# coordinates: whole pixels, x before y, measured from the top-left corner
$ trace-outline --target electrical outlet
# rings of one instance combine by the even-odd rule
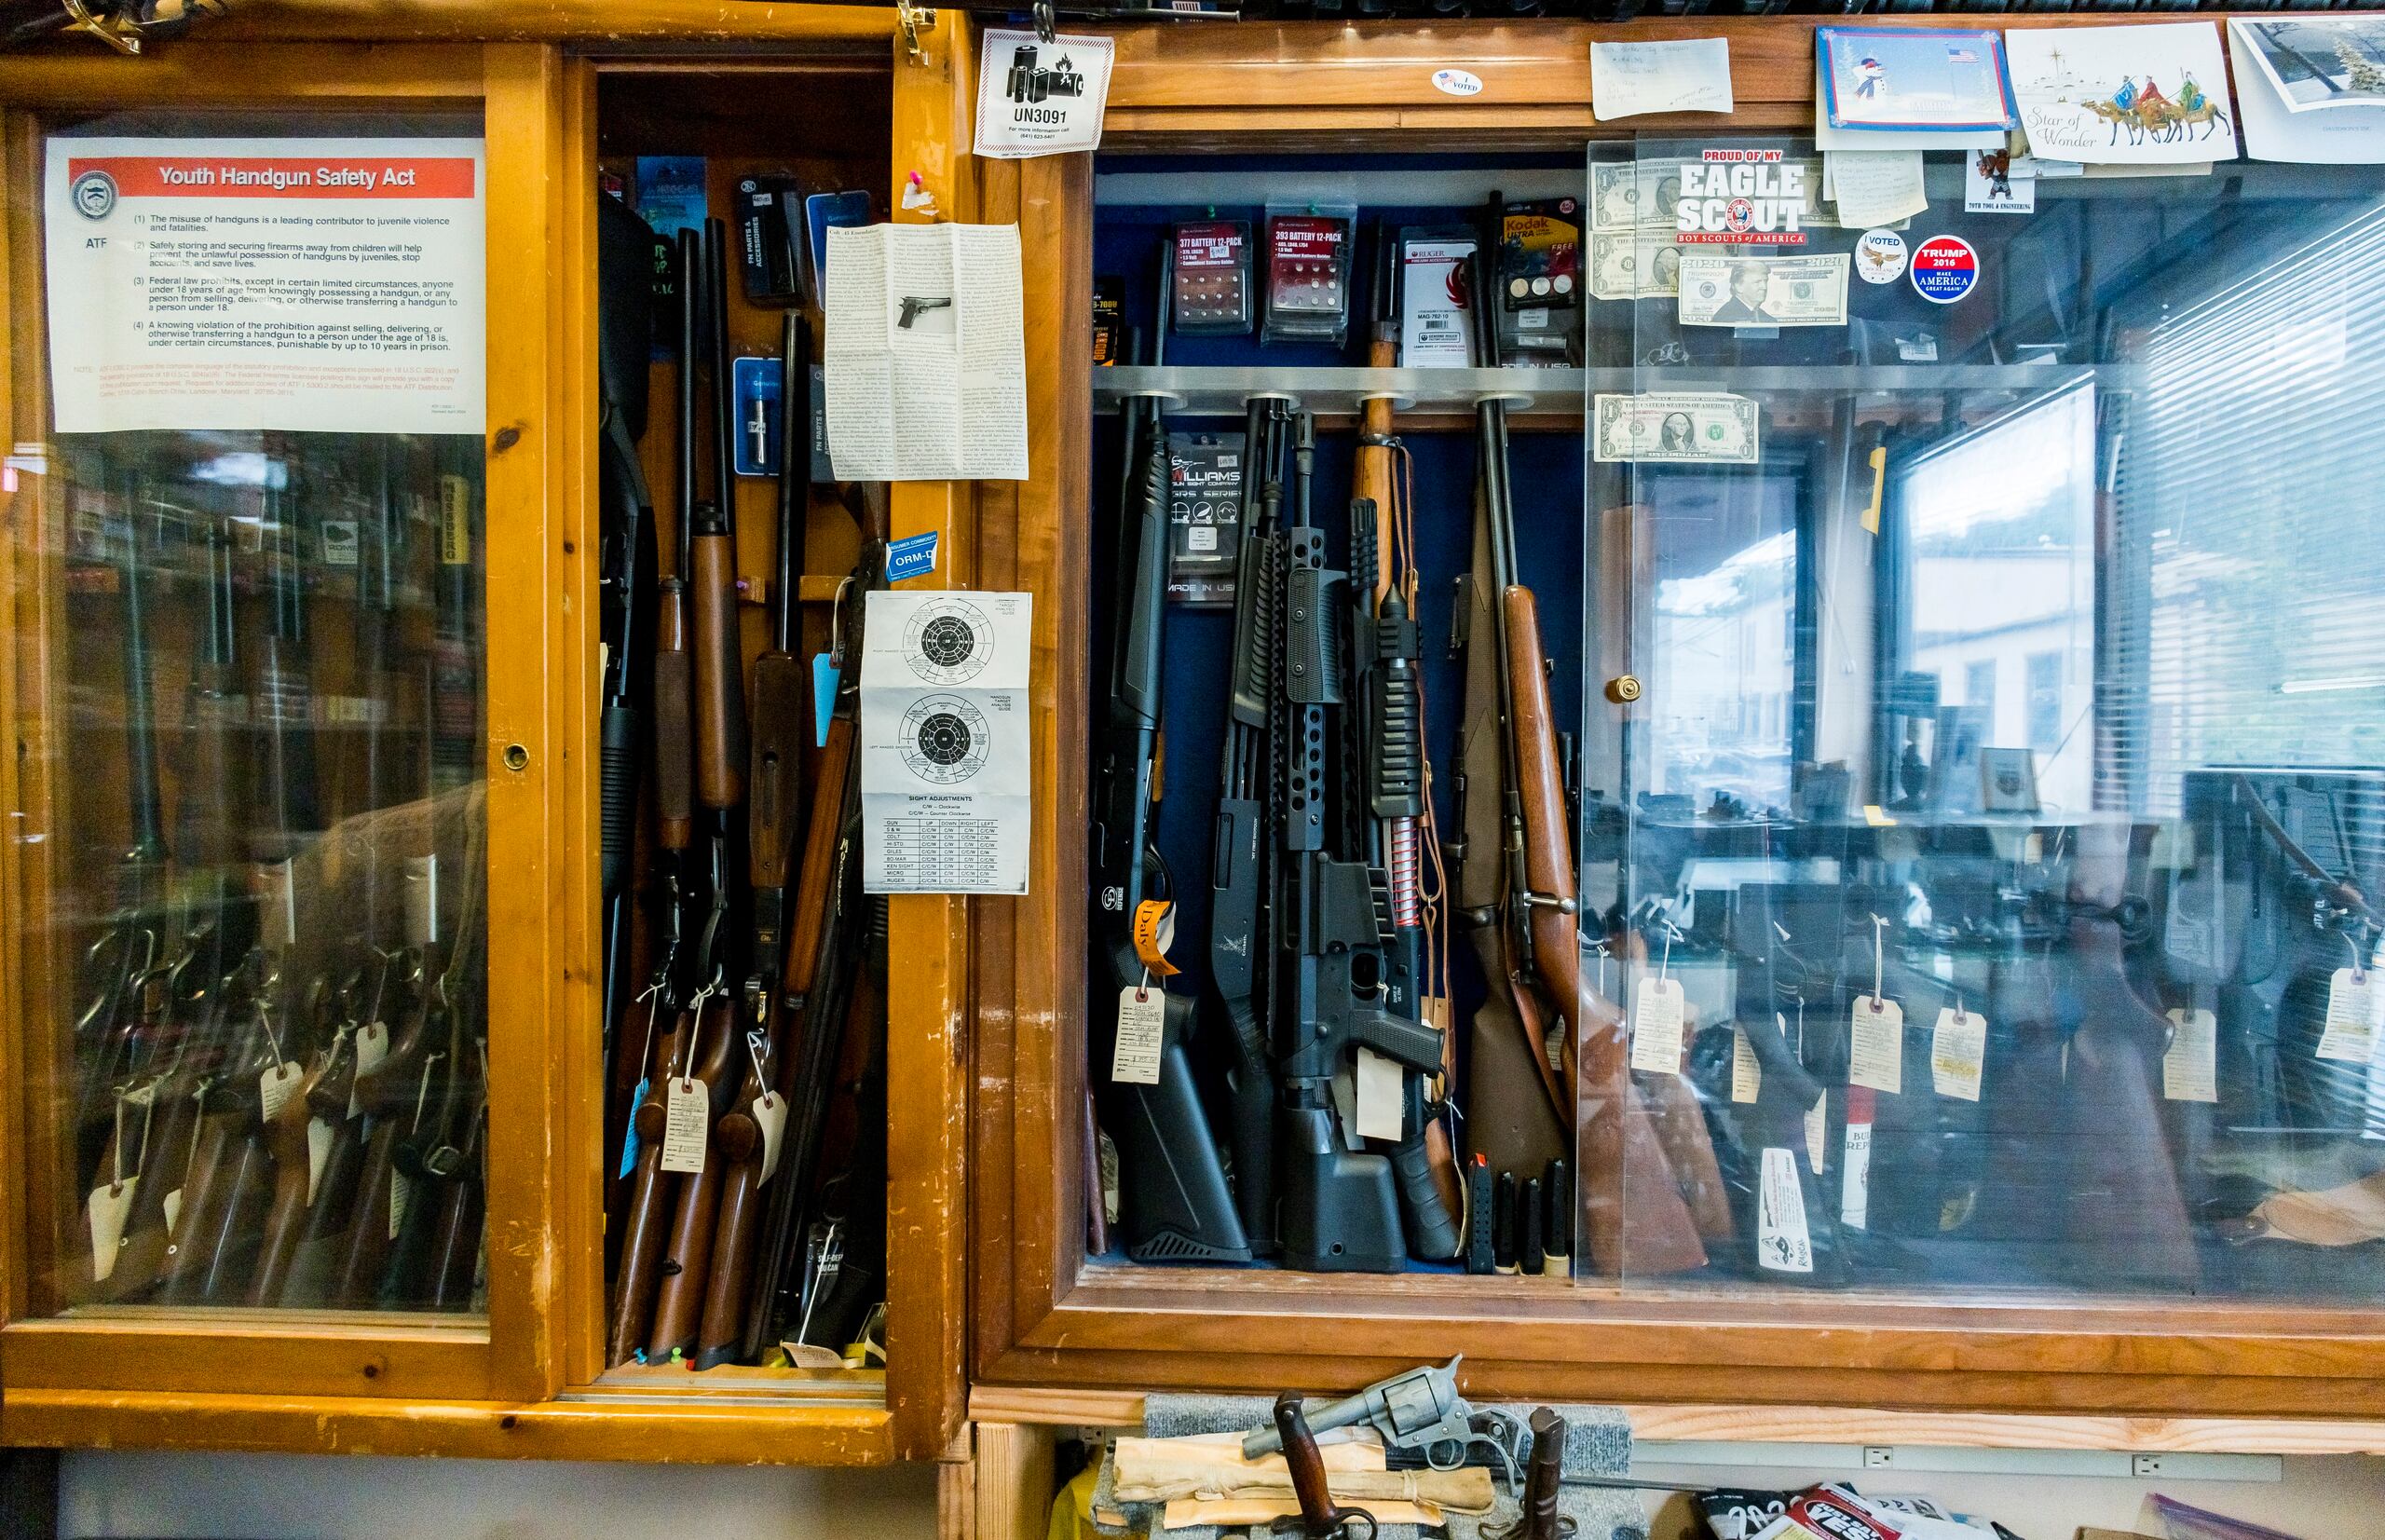
[[[2163,1474],[2164,1457],[2160,1452],[2133,1454],[2132,1458],[2132,1475],[2138,1477],[2149,1477]]]
[[[1865,1446],[1862,1451],[1863,1467],[1875,1469],[1891,1468],[1895,1465],[1895,1449],[1891,1446]]]

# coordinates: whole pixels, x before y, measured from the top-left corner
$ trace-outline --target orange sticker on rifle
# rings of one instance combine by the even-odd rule
[[[1138,905],[1133,926],[1133,939],[1136,951],[1144,967],[1155,976],[1166,977],[1180,971],[1166,959],[1165,953],[1173,944],[1175,925],[1172,902],[1164,900],[1144,900]]]

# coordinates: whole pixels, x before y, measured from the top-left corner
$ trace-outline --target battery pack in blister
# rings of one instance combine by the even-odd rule
[[[1311,339],[1341,342],[1346,335],[1349,312],[1349,280],[1354,217],[1313,209],[1303,212],[1270,212],[1267,221],[1267,279],[1263,341]]]
[[[1094,292],[1093,364],[1104,366],[1131,361],[1122,357],[1124,335],[1123,277],[1113,276],[1096,276]]]
[[[1166,593],[1168,602],[1193,607],[1222,607],[1233,605],[1239,549],[1244,435],[1238,432],[1170,434],[1168,440],[1170,467],[1169,535]]]
[[[1175,255],[1172,299],[1175,330],[1182,334],[1247,334],[1253,329],[1252,265],[1250,229],[1247,221],[1211,221],[1180,224],[1174,228]]]
[[[1496,309],[1503,356],[1514,364],[1560,366],[1580,359],[1583,280],[1580,203],[1574,198],[1507,203],[1504,212],[1498,266],[1499,301]]]

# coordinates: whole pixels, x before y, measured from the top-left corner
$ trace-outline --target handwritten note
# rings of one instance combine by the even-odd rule
[[[1641,115],[1683,112],[1731,113],[1734,106],[1727,42],[1720,37],[1661,42],[1594,43],[1591,47],[1592,104],[1594,116],[1602,122]]]
[[[1922,152],[1915,150],[1832,151],[1825,153],[1825,189],[1835,200],[1839,223],[1847,228],[1862,228],[1889,224],[1927,211],[1928,201],[1924,186]]]

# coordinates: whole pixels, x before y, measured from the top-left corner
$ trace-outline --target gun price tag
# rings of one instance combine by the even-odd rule
[[[640,1155],[642,1142],[637,1129],[634,1110],[645,1104],[650,1086],[650,1076],[641,1078],[630,1100],[633,1112],[624,1133],[621,1159],[618,1173],[618,1179],[626,1180],[632,1176]]]
[[[387,1238],[393,1241],[398,1238],[413,1195],[413,1181],[404,1172],[393,1169],[390,1174],[390,1192]]]
[[[303,1078],[303,1068],[294,1061],[281,1061],[262,1074],[259,1081],[261,1098],[261,1121],[270,1123],[296,1092]]]
[[[752,1106],[751,1112],[761,1137],[761,1156],[758,1181],[767,1181],[774,1172],[780,1154],[788,1111],[788,1101],[774,1091],[770,1091],[756,1099]]]
[[[348,1112],[348,1117],[355,1118],[361,1111],[360,1088],[364,1081],[386,1058],[388,1045],[388,1031],[385,1023],[375,1021],[359,1029],[356,1040],[356,1067]]]
[[[172,1237],[176,1229],[184,1189],[177,1188],[169,1192],[162,1201],[163,1223],[169,1238]],[[172,1251],[172,1247],[169,1247],[169,1256]]]
[[[1676,1075],[1681,1070],[1685,1003],[1680,982],[1664,977],[1642,977],[1635,987],[1630,1069]]]
[[[2385,980],[2375,968],[2356,972],[2350,967],[2335,970],[2330,986],[2324,1029],[2316,1053],[2317,1058],[2365,1064],[2373,1057],[2379,1025],[2385,1025]]]
[[[1849,1084],[1896,1094],[1901,1091],[1901,1056],[1903,1017],[1900,1004],[1876,994],[1858,995],[1851,1011],[1852,1037]]]
[[[90,1191],[87,1200],[87,1214],[91,1239],[94,1282],[105,1282],[112,1274],[125,1241],[124,1231],[139,1179],[137,1176],[121,1181],[103,1184]]]
[[[702,1172],[709,1127],[709,1087],[703,1081],[686,1076],[668,1081],[665,1093],[665,1131],[660,1165],[662,1171],[694,1175]]]
[[[1873,1092],[1860,1088],[1849,1093],[1843,1157],[1841,1207],[1841,1223],[1860,1231],[1868,1226],[1868,1182],[1873,1137]]]
[[[1939,1095],[1977,1102],[1981,1098],[1987,1025],[1984,1015],[1942,1007],[1933,1029],[1931,1063],[1933,1085]]]
[[[334,1135],[334,1128],[320,1116],[310,1118],[307,1126],[308,1160],[308,1201],[311,1205],[320,1181]]]
[[[1165,994],[1162,988],[1130,985],[1120,990],[1111,1074],[1114,1083],[1159,1084],[1165,1012]]]
[[[1138,960],[1156,978],[1169,976],[1180,972],[1165,956],[1174,944],[1176,925],[1173,904],[1169,901],[1147,899],[1140,902],[1133,920],[1133,941]]]
[[[1360,1138],[1397,1140],[1402,1136],[1404,1076],[1400,1064],[1361,1045],[1356,1052],[1354,1126]]]
[[[2215,1015],[2208,1009],[2173,1008],[2166,1014],[2174,1026],[2171,1041],[2162,1057],[2163,1097],[2167,1100],[2216,1102],[2216,1074]]]
[[[1731,1100],[1735,1103],[1753,1103],[1759,1098],[1761,1083],[1761,1064],[1754,1053],[1746,1030],[1735,1023],[1731,1073]]]
[[[1809,1230],[1792,1151],[1770,1146],[1762,1151],[1757,1260],[1765,1270],[1805,1274],[1814,1271]]]

